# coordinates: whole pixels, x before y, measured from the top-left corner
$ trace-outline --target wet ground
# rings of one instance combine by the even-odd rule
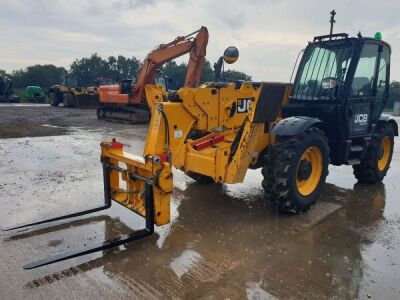
[[[175,186],[172,203],[172,222],[168,225],[158,228],[153,236],[118,248],[27,271],[21,268],[25,263],[62,252],[82,248],[142,227],[144,220],[115,203],[110,210],[75,219],[68,223],[58,222],[52,227],[21,232],[13,236],[4,235],[0,240],[0,299],[107,299],[180,298],[281,299],[294,298],[317,299],[400,299],[400,293],[400,169],[399,150],[400,140],[396,138],[396,147],[391,168],[383,183],[376,186],[357,186],[350,167],[331,167],[327,185],[319,203],[307,213],[297,216],[280,215],[264,198],[259,170],[249,171],[243,184],[200,186],[178,170],[174,172]],[[145,140],[146,125],[133,126],[97,121],[94,110],[78,110],[45,106],[0,106],[0,228],[99,206],[103,203],[102,169],[99,161],[100,141],[114,137],[124,142],[128,150],[140,155]]]

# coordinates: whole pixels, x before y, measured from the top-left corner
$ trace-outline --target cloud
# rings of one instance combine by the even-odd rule
[[[400,80],[400,56],[396,50],[400,47],[399,21],[400,1],[391,0],[378,2],[370,0],[340,0],[333,2],[314,0],[301,1],[295,0],[275,0],[221,1],[205,0],[201,1],[155,0],[38,0],[34,1],[22,0],[0,2],[0,35],[2,39],[0,50],[0,69],[12,70],[25,67],[33,63],[51,63],[68,67],[74,58],[86,56],[96,52],[105,57],[112,55],[136,56],[141,59],[158,44],[173,40],[177,36],[191,32],[203,25],[208,27],[210,35],[207,57],[212,62],[217,60],[227,46],[234,45],[240,49],[240,57],[237,63],[231,67],[252,75],[255,80],[288,81],[297,54],[314,36],[327,33],[329,29],[329,13],[334,7],[337,11],[335,32],[347,32],[355,36],[360,29],[364,36],[372,36],[376,31],[380,31],[393,48],[392,63],[392,78]],[[179,60],[186,61],[187,57]]]

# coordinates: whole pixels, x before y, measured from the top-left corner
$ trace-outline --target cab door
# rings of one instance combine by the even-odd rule
[[[372,122],[379,120],[381,114],[384,108],[387,103],[389,95],[390,71],[390,49],[388,45],[384,44],[380,46],[379,64],[377,74],[376,97],[375,102],[372,106]]]
[[[373,115],[373,107],[376,100],[376,75],[378,66],[379,46],[377,43],[367,42],[363,46],[358,63],[356,68],[351,86],[347,103],[347,113],[349,125],[349,138],[367,134],[371,131],[371,127]]]

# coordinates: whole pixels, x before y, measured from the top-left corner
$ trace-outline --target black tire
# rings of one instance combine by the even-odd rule
[[[104,117],[104,113],[102,108],[97,108],[96,111],[96,115],[98,120],[102,120]]]
[[[186,175],[188,176],[197,182],[197,183],[205,185],[208,184],[213,184],[214,182],[213,178],[210,177],[205,175],[200,174],[193,172],[187,172]]]
[[[376,184],[382,181],[386,175],[390,165],[393,153],[394,141],[394,129],[388,122],[378,128],[376,135],[372,139],[371,143],[366,150],[365,154],[361,161],[361,163],[357,165],[353,165],[353,172],[359,183],[366,184]],[[378,166],[379,157],[383,154],[383,148],[381,148],[381,143],[386,136],[390,142],[389,156],[385,167],[381,170]]]
[[[73,108],[75,107],[75,101],[74,96],[70,93],[66,93],[63,95],[63,99],[64,107]]]
[[[264,165],[262,169],[262,174],[264,178],[262,185],[268,198],[275,203],[280,210],[285,212],[298,213],[308,210],[318,199],[324,186],[326,177],[328,174],[328,167],[330,162],[328,141],[323,131],[313,127],[299,135],[291,137],[279,138],[275,144],[271,146],[264,158]],[[304,153],[310,148],[319,153],[320,160],[320,165],[314,168],[319,168],[320,172],[316,171],[319,175],[319,180],[314,182],[315,186],[309,194],[300,194],[296,181],[299,175],[299,165]],[[312,175],[313,167],[311,162],[308,170]],[[303,180],[308,180],[308,177]]]
[[[50,92],[49,97],[49,102],[51,106],[58,106],[60,102],[59,101],[57,97],[56,93],[52,92]]]

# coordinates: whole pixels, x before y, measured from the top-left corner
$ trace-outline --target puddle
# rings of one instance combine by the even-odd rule
[[[190,249],[182,252],[182,254],[178,257],[173,259],[170,265],[171,268],[179,279],[185,274],[191,270],[201,259],[201,255],[195,251]]]
[[[41,126],[45,127],[54,128],[63,128],[65,127],[53,125],[47,124],[42,124]]]
[[[42,103],[23,103],[0,103],[0,107],[50,107],[50,104]]]
[[[268,292],[261,288],[262,282],[262,281],[258,282],[247,282],[246,285],[246,289],[247,299],[250,300],[276,300],[279,299],[270,294]]]

